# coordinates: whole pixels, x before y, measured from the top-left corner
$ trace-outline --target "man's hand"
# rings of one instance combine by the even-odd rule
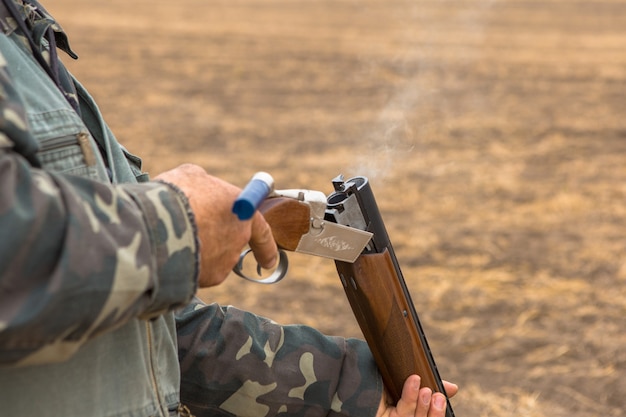
[[[420,388],[420,377],[417,375],[411,375],[405,382],[403,389],[401,398],[395,406],[389,404],[386,390],[383,394],[376,417],[445,417],[446,399],[444,395],[440,393],[432,393],[430,388]],[[452,397],[457,393],[458,387],[454,384],[444,381],[444,387],[448,396]]]
[[[232,206],[242,189],[210,175],[200,166],[185,164],[159,175],[155,179],[175,184],[187,197],[195,217],[200,245],[200,269],[199,286],[204,287],[216,285],[223,281],[238,261],[242,250],[248,244],[253,251],[255,257],[261,266],[268,269],[276,265],[277,257],[277,248],[269,225],[258,211],[250,221],[240,221],[232,211]]]

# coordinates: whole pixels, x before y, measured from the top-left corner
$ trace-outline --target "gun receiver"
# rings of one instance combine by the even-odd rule
[[[307,253],[334,259],[337,271],[354,314],[378,366],[387,390],[395,403],[401,396],[404,381],[412,374],[420,375],[422,385],[447,395],[408,290],[367,177],[354,177],[345,182],[342,176],[333,179],[334,192],[325,199],[322,193],[322,213],[314,213],[316,204],[302,197],[302,192],[296,193],[300,198],[275,196],[264,201],[259,209],[270,225],[279,248],[287,250]],[[337,245],[341,247],[360,247],[353,257],[346,257],[336,248],[328,249],[316,236],[327,236],[321,229],[333,230],[342,242],[342,234],[351,244]],[[446,417],[455,417],[448,399]]]

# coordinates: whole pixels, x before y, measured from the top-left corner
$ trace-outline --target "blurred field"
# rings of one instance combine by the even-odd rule
[[[213,173],[241,186],[258,169],[272,172],[279,188],[308,188],[331,192],[330,179],[339,174],[369,176],[443,377],[458,382],[462,389],[453,402],[457,416],[544,417],[621,416],[626,400],[626,204],[626,1],[586,1],[266,0],[101,1],[57,0],[46,5],[68,31],[74,48],[81,58],[69,67],[95,95],[119,139],[142,157],[152,174],[187,161],[200,164]],[[332,334],[360,336],[330,261],[293,255],[289,277],[271,288],[247,283],[234,277],[221,287],[203,292],[203,298],[243,307],[285,323],[308,323]]]

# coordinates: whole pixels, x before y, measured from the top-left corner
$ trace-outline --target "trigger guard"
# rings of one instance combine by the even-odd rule
[[[257,279],[250,277],[243,272],[243,263],[245,258],[253,249],[247,249],[241,253],[238,262],[233,269],[233,272],[243,279],[256,283],[263,284],[273,284],[278,282],[283,279],[286,274],[288,267],[288,258],[284,250],[279,250],[279,260],[275,269],[268,277],[261,279]],[[260,265],[258,265],[256,270],[260,271],[261,269]]]

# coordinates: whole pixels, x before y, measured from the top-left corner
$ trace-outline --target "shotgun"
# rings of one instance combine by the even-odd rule
[[[280,249],[307,253],[334,259],[339,277],[356,319],[375,359],[386,388],[394,403],[400,399],[404,380],[413,373],[421,376],[421,384],[447,396],[435,362],[396,257],[367,177],[358,176],[345,181],[341,175],[332,180],[334,192],[327,197],[322,192],[303,190],[273,191],[271,197],[260,203],[259,209],[271,227],[276,241]],[[448,398],[446,417],[455,417]],[[240,276],[247,278],[240,270],[240,264],[235,270]],[[286,271],[286,266],[281,268],[280,280]]]

